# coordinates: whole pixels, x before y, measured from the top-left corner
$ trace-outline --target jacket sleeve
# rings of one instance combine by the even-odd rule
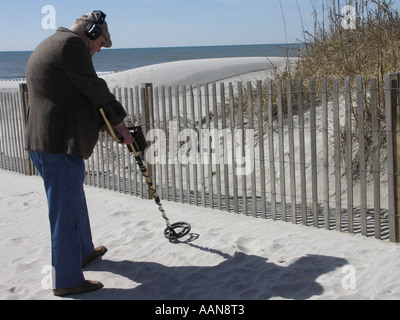
[[[127,115],[122,105],[117,101],[115,97],[110,91],[105,81],[97,76],[90,55],[88,48],[80,38],[71,38],[64,44],[60,58],[60,63],[63,70],[67,77],[75,88],[78,91],[89,100],[91,105],[89,107],[97,109],[102,106],[108,119],[113,126],[117,126],[121,124],[126,116]],[[98,122],[100,128],[104,124],[99,116]]]

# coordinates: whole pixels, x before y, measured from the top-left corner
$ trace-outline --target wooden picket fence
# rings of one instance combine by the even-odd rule
[[[153,88],[152,84],[118,89],[113,92],[129,114],[128,119],[132,125],[141,125],[148,140],[148,150],[142,154],[161,199],[262,218],[289,222],[399,242],[399,164],[399,75],[388,74],[382,87],[372,78],[366,84],[360,76],[356,78],[353,85],[349,78],[340,81],[336,79],[317,84],[314,79],[282,82],[230,83]],[[135,163],[135,159],[124,146],[116,143],[105,132],[101,134],[92,156],[86,163],[86,184],[129,194],[144,198],[149,198],[145,182]],[[27,174],[36,174],[23,147],[27,96],[22,85],[20,94],[0,93],[1,138],[0,142],[1,168]]]

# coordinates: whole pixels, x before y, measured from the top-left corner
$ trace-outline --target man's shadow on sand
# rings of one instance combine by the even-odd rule
[[[134,282],[131,289],[104,288],[89,294],[73,296],[78,299],[137,300],[264,300],[274,297],[303,300],[323,293],[325,289],[315,280],[320,276],[333,271],[348,264],[347,260],[335,257],[316,255],[307,255],[299,259],[289,266],[280,266],[263,257],[237,252],[232,256],[218,250],[206,248],[190,243],[199,235],[191,234],[192,238],[184,242],[174,242],[178,245],[187,245],[202,251],[218,254],[225,260],[216,266],[175,266],[171,267],[152,262],[118,261],[102,260],[89,265],[85,270],[96,271],[104,271],[120,275]],[[341,275],[337,276],[339,284],[344,275],[339,271]]]

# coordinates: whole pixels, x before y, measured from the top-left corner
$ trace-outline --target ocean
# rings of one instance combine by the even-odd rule
[[[149,65],[182,60],[217,58],[236,57],[249,57],[268,56],[272,57],[287,56],[293,57],[298,55],[301,44],[267,44],[263,45],[245,45],[223,46],[176,47],[119,49],[104,49],[93,58],[94,67],[98,73],[103,73],[123,71]],[[25,78],[25,68],[32,51],[20,51],[18,52],[0,52],[0,80],[7,80]]]

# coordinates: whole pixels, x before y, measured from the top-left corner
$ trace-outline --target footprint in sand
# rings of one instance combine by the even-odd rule
[[[256,248],[257,242],[258,241],[256,238],[252,237],[241,237],[236,241],[237,247],[241,252],[246,253],[251,253],[252,249]]]

